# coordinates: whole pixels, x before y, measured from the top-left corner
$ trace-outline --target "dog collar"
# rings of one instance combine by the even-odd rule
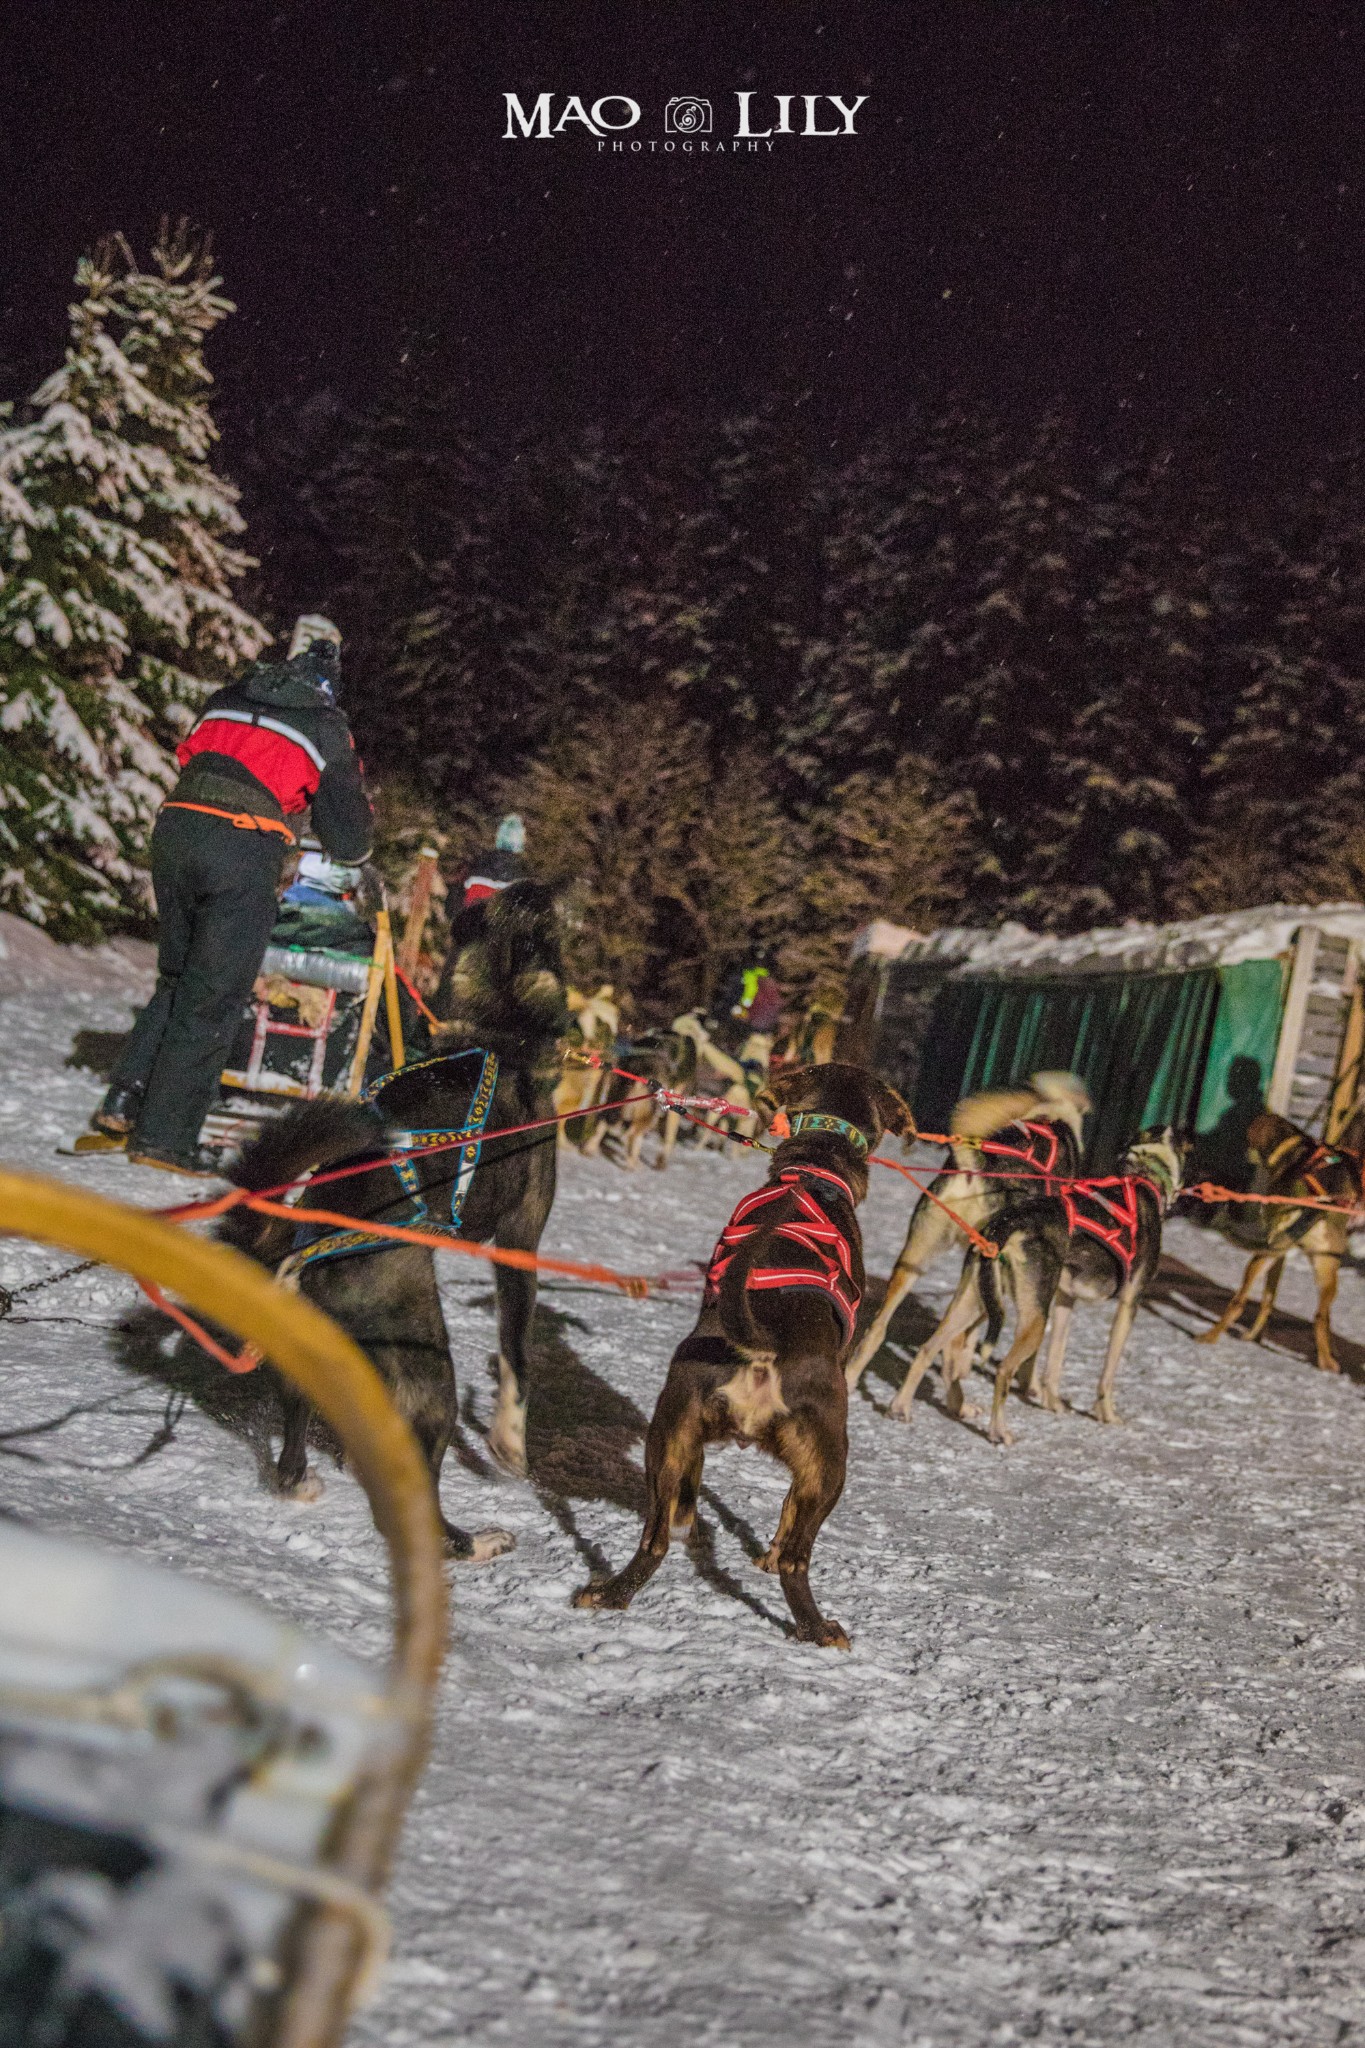
[[[796,1136],[804,1132],[827,1132],[842,1136],[848,1140],[861,1157],[866,1157],[869,1149],[867,1138],[855,1125],[839,1117],[821,1113],[799,1113],[790,1119],[791,1136]]]

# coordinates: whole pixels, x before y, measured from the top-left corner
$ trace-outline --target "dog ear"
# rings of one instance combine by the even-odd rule
[[[752,1106],[753,1110],[759,1117],[765,1130],[770,1127],[775,1117],[783,1113],[782,1106],[770,1086],[764,1084],[753,1097]]]
[[[874,1083],[877,1110],[885,1131],[909,1139],[916,1135],[916,1127],[911,1110],[899,1093],[883,1082],[879,1080]]]
[[[765,1095],[771,1098],[774,1107],[786,1107],[807,1085],[812,1070],[807,1066],[784,1068],[776,1072],[771,1069],[757,1100],[761,1101]]]
[[[806,1067],[770,1070],[763,1084],[753,1098],[753,1109],[763,1120],[764,1129],[770,1128],[774,1118],[784,1113],[794,1096],[800,1093],[809,1072]]]

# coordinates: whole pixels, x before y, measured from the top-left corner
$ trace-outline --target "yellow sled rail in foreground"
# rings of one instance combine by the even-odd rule
[[[332,1830],[323,1869],[372,1895],[383,1885],[410,1795],[426,1756],[433,1694],[443,1658],[448,1625],[447,1594],[439,1523],[428,1471],[416,1444],[364,1354],[325,1314],[299,1295],[286,1292],[246,1256],[141,1212],[53,1181],[0,1168],[0,1233],[33,1239],[108,1264],[155,1284],[258,1350],[302,1391],[334,1429],[367,1495],[389,1553],[395,1630],[387,1702],[403,1737],[383,1767],[355,1785]],[[324,1905],[310,1916],[291,1969],[271,2048],[333,2048],[345,2027],[366,1942],[354,1912]]]

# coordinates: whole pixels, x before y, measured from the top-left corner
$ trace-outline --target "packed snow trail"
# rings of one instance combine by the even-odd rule
[[[1156,1302],[1141,1316],[1117,1386],[1123,1429],[1010,1405],[1018,1446],[1002,1453],[922,1399],[909,1430],[879,1416],[890,1387],[873,1372],[853,1407],[848,1487],[814,1551],[817,1596],[853,1635],[848,1656],[792,1643],[779,1588],[750,1562],[774,1526],[785,1482],[779,1466],[731,1448],[708,1458],[700,1549],[678,1547],[627,1616],[573,1613],[567,1600],[594,1568],[623,1563],[639,1533],[642,1427],[693,1302],[633,1302],[565,1282],[543,1293],[528,1486],[493,1476],[481,1449],[492,1402],[491,1276],[441,1267],[468,1428],[446,1472],[447,1509],[468,1526],[496,1519],[517,1531],[515,1555],[456,1576],[454,1635],[431,1762],[413,1807],[394,1883],[395,1953],[379,2001],[352,2026],[354,2048],[563,2043],[638,2048],[1010,2043],[1321,2044],[1365,2035],[1365,1669],[1358,1498],[1365,1439],[1361,1385],[1317,1375],[1306,1361],[1312,1284],[1292,1266],[1270,1347],[1189,1342],[1241,1267],[1231,1248],[1178,1223]],[[362,1655],[382,1657],[388,1632],[385,1561],[359,1488],[316,1447],[327,1493],[315,1508],[280,1503],[262,1481],[275,1419],[264,1379],[230,1380],[144,1314],[130,1281],[104,1271],[24,1297],[1,1327],[3,1510],[37,1525],[128,1548],[262,1600]],[[62,1064],[76,1029],[122,1028],[140,981],[124,957],[10,974],[0,1014],[8,1055],[0,1096],[0,1157],[150,1206],[175,1197],[165,1178],[115,1160],[54,1158],[97,1100],[100,1084]],[[703,1257],[759,1162],[680,1152],[667,1176],[569,1158],[545,1246],[646,1271]],[[865,1212],[869,1270],[887,1273],[905,1222],[907,1189],[879,1174]],[[1104,1312],[1077,1314],[1065,1391],[1088,1406],[1102,1353]],[[1348,1269],[1335,1318],[1344,1359],[1364,1360],[1365,1287]],[[66,1263],[38,1246],[0,1244],[0,1279],[11,1286]],[[912,1346],[930,1324],[922,1301],[901,1314],[892,1341]],[[941,1306],[955,1276],[944,1264],[920,1289]]]

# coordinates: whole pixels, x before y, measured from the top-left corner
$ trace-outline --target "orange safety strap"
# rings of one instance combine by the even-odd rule
[[[168,799],[162,804],[161,809],[178,808],[224,818],[238,829],[280,834],[291,846],[295,843],[295,834],[281,821],[245,812],[235,813],[220,807],[181,800]]]

